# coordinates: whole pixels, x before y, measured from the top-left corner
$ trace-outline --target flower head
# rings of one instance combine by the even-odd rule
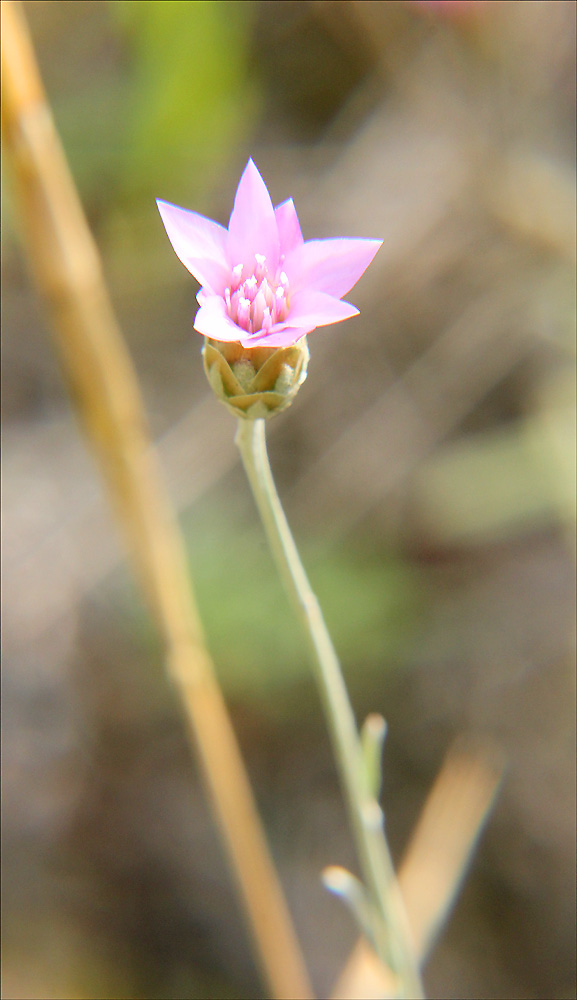
[[[304,241],[293,201],[288,199],[274,208],[267,188],[253,160],[249,159],[238,185],[228,230],[214,221],[159,199],[157,203],[168,237],[178,257],[202,286],[197,296],[200,307],[194,319],[194,329],[213,341],[238,342],[245,348],[263,347],[278,348],[289,347],[316,328],[346,319],[357,314],[359,310],[341,298],[354,286],[373,259],[382,241],[367,239],[328,239]]]

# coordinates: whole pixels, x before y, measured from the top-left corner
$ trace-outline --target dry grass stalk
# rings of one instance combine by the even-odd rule
[[[100,464],[136,568],[154,612],[165,645],[169,672],[180,696],[192,739],[197,749],[208,791],[252,932],[257,958],[274,997],[292,1000],[313,995],[291,921],[263,833],[241,755],[203,637],[186,564],[184,547],[150,440],[136,377],[124,344],[103,279],[99,254],[91,235],[50,112],[22,12],[13,0],[2,3],[2,106],[5,149],[10,162],[25,248],[38,286],[49,306],[60,357],[84,428]]]
[[[502,763],[484,750],[464,749],[456,745],[449,753],[429,795],[399,870],[398,883],[403,896],[417,954],[421,964],[425,961],[454,901],[474,849],[494,801],[503,771]],[[390,971],[383,966],[365,940],[361,937],[353,950],[331,994],[331,1000],[383,1000],[394,995],[394,982]]]

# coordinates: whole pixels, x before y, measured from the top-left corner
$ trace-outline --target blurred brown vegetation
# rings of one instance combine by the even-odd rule
[[[293,195],[306,237],[372,235],[386,242],[352,297],[362,315],[349,323],[311,334],[309,378],[290,411],[270,424],[271,455],[283,497],[345,667],[357,713],[381,710],[388,721],[384,799],[391,846],[400,854],[448,746],[461,733],[493,744],[508,757],[507,779],[457,908],[425,973],[431,997],[560,998],[574,996],[574,640],[575,8],[573,2],[493,2],[453,21],[422,5],[400,2],[148,3],[36,2],[24,3],[54,113],[104,259],[112,293],[138,369],[174,498],[185,525],[203,615],[316,987],[324,997],[356,935],[349,916],[322,888],[317,874],[326,863],[355,866],[330,753],[303,651],[268,557],[233,445],[234,422],[208,393],[192,323],[195,284],[171,253],[153,204],[155,194],[227,222],[236,183],[248,155],[253,155],[277,202]],[[98,480],[83,446],[17,240],[7,170],[3,203],[4,435],[4,997],[253,997],[262,995],[234,897],[152,631],[126,572]]]

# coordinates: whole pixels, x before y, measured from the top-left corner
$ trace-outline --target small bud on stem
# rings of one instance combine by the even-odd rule
[[[220,342],[205,338],[203,353],[204,368],[213,391],[235,416],[249,420],[267,418],[287,408],[292,402],[300,386],[306,378],[309,353],[306,338],[304,337],[288,348],[269,348],[265,347],[243,348],[239,342]]]

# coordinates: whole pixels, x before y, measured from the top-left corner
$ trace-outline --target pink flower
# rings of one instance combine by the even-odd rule
[[[358,309],[341,299],[357,282],[374,257],[382,241],[366,239],[328,239],[304,241],[293,201],[289,198],[274,208],[267,188],[254,162],[250,158],[239,182],[228,229],[205,217],[158,199],[157,204],[169,239],[178,257],[202,286],[197,296],[200,307],[195,317],[194,328],[208,338],[219,341],[240,342],[243,347],[288,347],[317,327],[341,321],[358,314]]]

